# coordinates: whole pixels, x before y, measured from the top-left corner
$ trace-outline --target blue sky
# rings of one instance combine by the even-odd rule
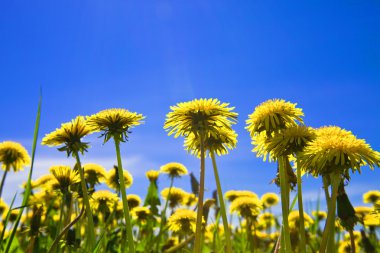
[[[218,159],[223,189],[251,189],[259,194],[269,191],[277,192],[278,188],[268,183],[275,176],[275,165],[263,162],[252,153],[249,135],[244,129],[247,116],[260,103],[271,98],[282,98],[296,103],[305,111],[305,123],[311,126],[337,125],[352,131],[360,138],[366,139],[374,149],[380,150],[379,127],[380,122],[378,100],[380,88],[380,4],[376,1],[206,1],[148,1],[144,3],[128,1],[4,1],[0,3],[0,74],[2,119],[0,126],[0,140],[13,140],[21,142],[30,150],[40,85],[43,92],[43,98],[40,137],[78,115],[88,115],[107,108],[120,107],[141,113],[147,117],[144,125],[135,128],[128,143],[122,146],[125,168],[130,170],[135,178],[135,183],[128,192],[144,194],[147,183],[143,175],[147,169],[158,169],[160,165],[172,161],[182,162],[198,176],[199,161],[183,151],[182,140],[168,137],[163,129],[163,124],[170,105],[196,98],[217,98],[234,106],[239,114],[239,122],[234,129],[238,132],[238,146],[230,155]],[[362,192],[380,187],[380,168],[373,171],[364,168],[362,175],[353,177],[347,189],[356,204],[360,204]],[[49,166],[59,163],[73,164],[63,153],[39,145],[37,151],[35,177],[46,172]],[[112,143],[103,146],[95,136],[91,136],[92,147],[83,161],[96,161],[109,168],[115,161]],[[26,173],[9,176],[6,188],[6,198],[10,198],[26,177]],[[309,178],[305,180],[305,194],[312,200],[321,189],[321,181]],[[207,189],[215,189],[210,166],[207,167]],[[189,178],[183,178],[176,184],[189,190]],[[162,179],[160,186],[165,186],[169,183]]]

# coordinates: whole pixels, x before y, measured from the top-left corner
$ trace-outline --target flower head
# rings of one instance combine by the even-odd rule
[[[107,190],[100,190],[95,192],[92,194],[91,203],[90,201],[93,210],[96,210],[100,212],[108,212],[114,208],[115,207],[115,203],[117,203],[118,199],[117,195]]]
[[[179,177],[183,175],[187,175],[188,173],[187,169],[186,168],[183,164],[175,162],[170,162],[172,163],[168,163],[160,167],[160,172],[163,173],[169,174],[169,177]]]
[[[380,153],[371,149],[371,147],[362,139],[358,139],[349,131],[333,126],[328,127],[323,127],[316,130],[316,138],[308,144],[299,156],[299,164],[301,167],[315,176],[328,174],[332,172],[340,173],[347,179],[349,179],[349,168],[353,172],[357,170],[360,172],[360,166],[368,165],[372,169],[376,166],[380,166]]]
[[[106,171],[104,167],[100,165],[93,163],[88,163],[83,165],[85,180],[91,185],[93,185],[98,184],[106,179]]]
[[[57,149],[60,151],[66,151],[68,157],[73,153],[81,152],[82,154],[86,151],[88,147],[88,143],[82,142],[82,138],[89,134],[93,132],[89,127],[84,117],[82,116],[78,116],[70,122],[64,123],[61,126],[61,128],[58,128],[54,131],[46,135],[45,136],[42,141],[42,145],[53,146],[59,146],[64,145]]]
[[[279,200],[279,196],[275,193],[268,192],[268,193],[263,194],[261,198],[262,203],[265,208],[269,208],[270,207],[278,204]]]
[[[80,178],[78,172],[71,169],[70,166],[60,165],[55,165],[57,166],[52,166],[50,169],[51,174],[55,177],[51,180],[49,182],[50,187],[54,190],[59,190],[63,193],[67,193],[71,185],[75,184],[80,182]]]
[[[174,214],[169,217],[168,222],[169,229],[174,232],[186,234],[190,234],[195,232],[196,225],[196,221],[197,217],[195,212],[191,210],[183,209],[178,209]]]
[[[0,143],[0,163],[2,163],[2,169],[9,171],[12,167],[15,172],[21,170],[23,170],[24,166],[26,166],[30,165],[30,158],[27,151],[26,150],[22,145],[16,142],[9,141],[5,141]]]
[[[128,205],[130,210],[134,209],[134,208],[139,206],[141,203],[141,199],[138,195],[134,194],[129,194],[128,196],[127,194],[127,199]]]
[[[90,116],[87,120],[89,125],[93,131],[99,131],[103,132],[101,136],[104,137],[104,142],[107,142],[110,138],[114,138],[118,140],[123,142],[128,140],[128,135],[131,128],[135,126],[140,125],[145,117],[140,114],[134,113],[136,112],[131,112],[125,109],[117,108],[112,109],[107,109]]]
[[[228,201],[232,202],[234,200],[239,197],[248,197],[258,199],[258,195],[255,193],[250,191],[242,190],[230,190],[225,193],[225,198],[229,200]]]
[[[270,134],[279,130],[282,129],[297,125],[297,122],[303,123],[302,116],[304,115],[301,109],[296,107],[297,104],[288,102],[284,100],[276,99],[272,99],[264,102],[255,108],[254,112],[250,114],[248,120],[246,121],[247,125],[246,128],[252,137],[257,134],[264,131],[268,134]]]
[[[288,217],[289,223],[289,225],[290,229],[295,230],[296,230],[299,228],[299,224],[300,220],[299,211],[297,210],[295,210],[290,212]],[[314,223],[313,219],[306,213],[304,213],[304,224],[305,228],[311,227],[309,226]]]
[[[120,190],[120,184],[118,170],[117,166],[114,166],[114,168],[110,170],[107,174],[106,184],[111,188],[118,191]],[[125,187],[128,188],[132,185],[133,181],[133,177],[132,176],[127,170],[123,170],[124,181],[125,183]]]
[[[324,211],[320,211],[320,210],[318,211],[312,211],[312,215],[317,218],[318,218],[319,221],[324,220],[327,218],[327,213]]]
[[[213,135],[206,136],[204,143],[204,147],[206,151],[213,152],[219,155],[223,155],[228,154],[228,150],[236,147],[237,141],[237,135],[235,131],[231,129],[220,127],[219,132]],[[200,140],[195,134],[191,133],[186,137],[184,145],[186,150],[190,153],[199,157],[200,157]]]
[[[169,201],[169,205],[172,209],[173,208],[181,204],[183,204],[187,193],[183,190],[180,188],[173,187],[169,188],[166,188],[161,191],[161,194],[163,198]],[[170,194],[169,192],[170,190]]]
[[[149,217],[149,216],[151,213],[149,208],[144,206],[142,207],[135,207],[131,212],[133,217],[137,220],[142,223],[145,223]]]
[[[366,203],[370,203],[374,204],[375,203],[379,200],[380,200],[380,191],[376,190],[372,190],[367,192],[363,195],[363,202]]]
[[[159,176],[160,172],[161,171],[154,170],[150,170],[146,172],[146,176],[149,181],[152,182],[156,182]]]
[[[201,133],[205,136],[217,136],[221,128],[231,129],[231,124],[236,123],[237,113],[233,112],[234,107],[228,107],[229,103],[222,103],[216,99],[196,99],[191,101],[179,103],[175,106],[169,107],[172,111],[167,114],[164,128],[169,132],[168,135],[174,134],[174,137],[183,136],[187,137],[191,133],[195,134],[196,136]]]
[[[255,217],[259,215],[261,210],[262,210],[262,203],[258,198],[246,197],[238,197],[232,201],[230,207],[230,211],[231,213],[235,212],[239,213],[242,217],[247,218],[251,218]]]

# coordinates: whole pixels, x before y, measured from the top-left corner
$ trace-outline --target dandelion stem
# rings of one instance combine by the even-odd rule
[[[116,152],[118,165],[118,171],[120,183],[120,189],[122,197],[124,215],[126,223],[127,237],[129,249],[129,253],[133,253],[135,252],[134,245],[132,229],[130,218],[129,210],[126,193],[126,189],[124,179],[122,164],[120,152],[120,141],[116,138],[114,138]]]
[[[299,219],[300,238],[300,251],[301,253],[305,253],[306,251],[306,240],[305,235],[304,216],[303,206],[302,191],[302,185],[301,174],[301,170],[298,165],[297,168],[297,179],[298,197],[298,201],[299,215],[300,221]]]
[[[282,209],[283,223],[283,232],[285,244],[285,252],[292,252],[290,237],[288,219],[289,212],[288,185],[287,187],[288,181],[286,180],[285,161],[284,163],[285,158],[281,155],[278,160],[279,166],[280,181]]]
[[[87,230],[88,236],[88,248],[91,252],[94,248],[95,244],[95,232],[92,213],[89,201],[89,198],[87,190],[87,186],[85,180],[83,168],[82,169],[81,163],[78,152],[76,151],[74,155],[76,159],[77,167],[78,168],[81,180],[81,184],[83,196],[83,199],[85,207],[87,217],[88,221],[88,232]]]
[[[0,197],[1,199],[4,183],[9,169],[9,165],[7,165],[7,167],[3,174],[0,186]]]
[[[356,253],[355,240],[353,230],[352,229],[350,230],[349,231],[351,246],[351,253]]]
[[[332,191],[330,199],[329,197],[328,209],[328,213],[322,237],[322,239],[319,251],[320,253],[327,252],[334,252],[335,242],[335,222],[336,204],[336,200],[338,192],[338,187],[340,182],[340,178],[339,174],[331,174],[331,185]],[[331,250],[332,248],[332,251],[328,251]]]
[[[227,218],[225,206],[224,202],[222,189],[221,187],[219,175],[214,152],[210,151],[214,172],[217,189],[217,193],[220,206],[220,209],[222,217],[225,234],[226,242],[226,252],[228,253],[232,253],[232,245],[231,240],[230,231]]]
[[[201,243],[202,237],[202,227],[203,205],[204,192],[205,170],[205,158],[204,141],[204,137],[203,133],[199,133],[200,143],[200,152],[201,158],[200,156],[201,161],[200,172],[200,184],[199,188],[198,205],[197,213],[196,228],[195,236],[194,251],[192,252],[197,253],[202,252],[201,247],[202,249],[202,241]]]

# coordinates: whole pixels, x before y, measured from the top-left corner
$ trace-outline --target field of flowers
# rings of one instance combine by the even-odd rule
[[[131,129],[145,122],[143,115],[123,109],[107,109],[90,116],[79,116],[44,136],[41,144],[56,148],[76,163],[74,167],[52,164],[49,173],[32,181],[33,167],[39,127],[40,109],[37,113],[33,149],[30,155],[20,142],[4,141],[0,143],[0,161],[3,171],[0,189],[1,198],[7,173],[15,173],[24,168],[29,169],[29,177],[25,179],[22,204],[17,205],[0,200],[0,252],[37,252],[41,253],[86,252],[206,252],[328,252],[380,252],[380,189],[363,192],[363,201],[367,206],[354,207],[345,191],[345,186],[350,183],[350,173],[360,173],[362,167],[366,166],[372,169],[380,166],[380,153],[374,150],[362,139],[357,138],[352,132],[336,126],[325,126],[315,129],[303,124],[303,111],[296,104],[279,99],[268,100],[257,106],[246,122],[246,128],[252,140],[254,155],[277,164],[277,171],[273,172],[274,182],[278,187],[280,194],[269,192],[260,196],[254,192],[243,189],[223,191],[218,172],[218,156],[227,155],[228,151],[236,147],[237,135],[232,127],[238,121],[235,108],[216,99],[197,99],[172,106],[163,126],[170,136],[184,138],[184,148],[199,159],[199,178],[188,174],[188,170],[183,164],[176,162],[165,164],[155,170],[145,171],[149,184],[145,197],[127,193],[133,182],[133,175],[123,168],[120,149],[131,136]],[[86,152],[91,152],[90,145],[82,139],[91,134],[99,135],[105,142],[113,142],[115,149],[115,166],[109,169],[94,163],[81,164],[81,159]],[[310,213],[304,211],[302,191],[302,177],[307,174],[323,179],[324,196],[320,201],[326,203],[327,210],[321,210],[318,203]],[[216,187],[212,199],[205,199],[205,160],[211,159]],[[192,191],[187,192],[175,185],[179,177],[189,177]],[[161,188],[159,182],[162,177],[170,178],[170,186]],[[282,213],[276,214],[272,210],[275,205],[281,205]],[[291,190],[297,194],[293,200],[290,196]]]

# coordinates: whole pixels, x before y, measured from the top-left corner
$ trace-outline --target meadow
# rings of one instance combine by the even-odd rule
[[[349,130],[334,126],[309,127],[303,122],[304,112],[295,103],[279,99],[271,99],[259,104],[246,120],[246,129],[252,141],[252,155],[277,164],[277,171],[273,171],[273,182],[278,188],[278,192],[268,192],[259,197],[255,192],[242,189],[224,191],[219,176],[218,157],[223,156],[236,147],[237,135],[233,128],[237,121],[238,114],[232,106],[217,99],[196,99],[171,106],[163,126],[170,137],[183,138],[183,147],[188,153],[199,159],[199,174],[190,174],[187,168],[173,157],[173,161],[153,170],[146,171],[146,180],[150,181],[144,197],[129,193],[128,189],[133,183],[133,175],[123,168],[120,146],[129,145],[128,139],[133,138],[132,129],[145,123],[145,115],[122,108],[107,109],[89,116],[79,116],[48,133],[43,133],[42,145],[56,148],[76,164],[72,167],[53,163],[48,173],[32,181],[32,176],[39,129],[41,99],[36,119],[33,148],[30,155],[20,142],[2,141],[0,145],[0,162],[3,170],[0,191],[1,198],[7,173],[15,173],[24,168],[29,170],[29,176],[24,181],[21,205],[15,205],[14,200],[8,203],[0,199],[0,252],[47,252],[51,253],[92,252],[216,252],[287,252],[348,252],[380,252],[380,189],[364,189],[363,194],[363,206],[353,206],[344,188],[350,183],[352,173],[360,173],[362,168],[378,169],[380,165],[380,153]],[[100,164],[81,162],[83,155],[91,151],[91,145],[83,139],[89,135],[96,135],[104,141],[113,143],[115,151],[115,167],[106,169]],[[312,210],[306,210],[303,202],[302,179],[306,175],[322,179],[324,194]],[[210,159],[216,188],[211,199],[205,199],[205,161]],[[190,193],[176,186],[176,181],[182,177],[189,177]],[[170,178],[170,185],[164,188],[159,182],[162,177]],[[281,206],[281,213],[272,212],[276,205]],[[326,203],[327,209],[321,209],[321,202]],[[290,192],[296,193],[292,199]]]

